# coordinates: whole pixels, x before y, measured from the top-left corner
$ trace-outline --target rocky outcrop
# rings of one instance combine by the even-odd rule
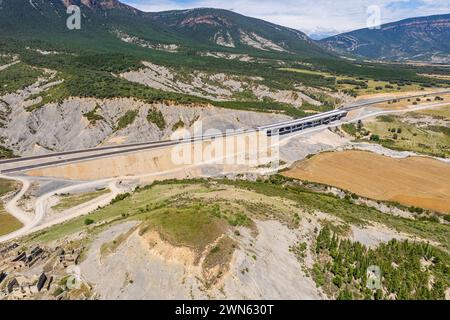
[[[243,95],[251,97],[255,100],[271,99],[274,101],[293,105],[296,107],[301,107],[304,101],[314,105],[321,105],[321,103],[311,98],[299,90],[295,88],[291,90],[273,90],[265,85],[260,84],[262,78],[239,77],[222,73],[212,74],[208,74],[204,72],[196,71],[188,75],[183,75],[170,68],[158,65],[148,62],[142,62],[146,67],[136,71],[125,72],[120,76],[132,82],[143,84],[156,89],[193,95],[217,101],[230,100],[242,100]]]

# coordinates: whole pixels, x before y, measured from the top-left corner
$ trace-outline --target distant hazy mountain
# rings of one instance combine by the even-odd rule
[[[450,62],[450,14],[440,15],[407,19],[397,22],[382,25],[380,29],[362,29],[338,35],[324,39],[320,42],[327,48],[341,53],[353,54],[374,59],[399,60],[414,60],[440,62]]]
[[[340,32],[331,30],[325,31],[316,30],[316,31],[308,33],[309,38],[316,41],[325,39],[336,35]]]

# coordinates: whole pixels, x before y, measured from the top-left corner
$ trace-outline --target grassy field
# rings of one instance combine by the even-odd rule
[[[61,212],[68,209],[75,207],[79,205],[90,201],[101,196],[110,192],[108,189],[104,189],[106,190],[91,192],[83,193],[67,195],[62,196],[58,204],[52,207],[52,209],[58,212]]]
[[[15,181],[3,179],[0,179],[0,197],[14,190],[18,187],[18,185]]]
[[[182,246],[189,247],[200,253],[203,252],[207,245],[211,244],[225,232],[226,228],[226,224],[218,217],[212,214],[211,207],[199,203],[190,207],[182,208],[163,208],[156,210],[146,218],[145,226],[140,231],[141,235],[150,230],[156,230],[160,235],[162,239],[176,246]]]
[[[21,222],[17,220],[17,219],[6,212],[2,203],[0,203],[0,236],[10,233],[22,227]],[[0,197],[18,188],[18,186],[16,182],[10,180],[0,179]]]
[[[23,226],[21,222],[14,217],[10,215],[10,214],[6,212],[2,204],[0,204],[0,236],[8,234],[14,231],[19,229]]]
[[[130,125],[134,122],[138,114],[138,111],[136,110],[128,110],[118,121],[117,125],[116,130],[120,130],[125,128]]]
[[[402,151],[405,150],[445,158],[450,157],[450,134],[446,127],[442,126],[420,126],[403,121],[401,116],[387,116],[382,117],[378,117],[376,121],[369,121],[364,123],[364,129],[371,134],[365,138],[375,135],[379,137],[379,143],[388,148]]]
[[[248,188],[256,192],[267,196],[274,197],[286,198],[297,202],[299,206],[309,211],[313,211],[318,210],[332,215],[338,217],[347,223],[358,225],[366,225],[375,222],[382,224],[399,231],[404,232],[428,239],[432,239],[437,241],[447,248],[449,248],[450,238],[450,228],[449,226],[429,221],[418,221],[405,218],[392,216],[381,212],[373,208],[362,205],[358,205],[346,199],[341,199],[332,195],[319,193],[295,186],[287,186],[283,183],[293,181],[279,176],[275,176],[269,181],[255,183],[246,181],[229,182],[243,188]]]

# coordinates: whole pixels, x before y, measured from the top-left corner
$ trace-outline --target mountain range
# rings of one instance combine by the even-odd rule
[[[385,60],[394,60],[399,61],[412,60],[438,62],[450,62],[450,14],[446,14],[408,19],[383,25],[378,29],[362,29],[330,37],[320,41],[323,46],[341,54],[347,54],[356,55],[372,59]]]
[[[261,20],[244,16],[234,12],[220,9],[206,8],[160,12],[144,12],[115,0],[3,0],[0,15],[0,39],[15,39],[35,42],[39,40],[58,47],[81,48],[88,50],[117,52],[120,41],[130,42],[143,47],[173,51],[199,49],[258,54],[323,58],[330,58],[334,55],[349,55],[378,60],[391,60],[398,61],[413,60],[437,62],[450,62],[450,14],[407,19],[383,25],[378,29],[362,29],[337,35],[318,41],[312,40],[303,32]],[[69,33],[65,23],[68,16],[65,9],[70,5],[77,5],[82,9],[82,29]]]
[[[199,48],[251,52],[294,54],[304,56],[330,56],[326,51],[300,31],[276,25],[262,20],[251,18],[226,10],[204,8],[180,11],[173,11],[154,13],[148,13],[137,10],[116,0],[4,0],[0,14],[0,38],[32,41],[41,40],[55,45],[69,47],[74,44],[90,49],[107,50],[108,46],[113,46],[120,40],[157,48]],[[82,15],[82,28],[69,33],[66,26],[67,13],[65,9],[70,5],[79,5]]]

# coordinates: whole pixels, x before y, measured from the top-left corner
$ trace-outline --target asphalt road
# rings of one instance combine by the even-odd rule
[[[17,166],[1,170],[1,174],[15,173],[39,168],[95,159],[98,158],[109,157],[118,155],[176,145],[182,143],[188,143],[217,138],[217,135],[193,137],[185,140],[168,140],[153,142],[147,142],[121,145],[109,146],[87,149],[53,153],[43,155],[0,160],[0,165],[9,164],[14,164],[29,161],[44,160],[49,159],[89,153],[95,153],[84,156],[69,158]],[[419,95],[409,95],[393,98],[370,99],[362,101],[358,103],[341,106],[342,110],[352,110],[377,104],[390,101],[394,99],[411,99],[439,94],[450,94],[450,90],[435,92],[425,92]],[[250,129],[246,130],[239,130],[231,135],[236,135],[244,133],[248,133],[258,131],[255,129]],[[261,130],[264,130],[264,125]],[[273,124],[267,126],[273,126]]]

